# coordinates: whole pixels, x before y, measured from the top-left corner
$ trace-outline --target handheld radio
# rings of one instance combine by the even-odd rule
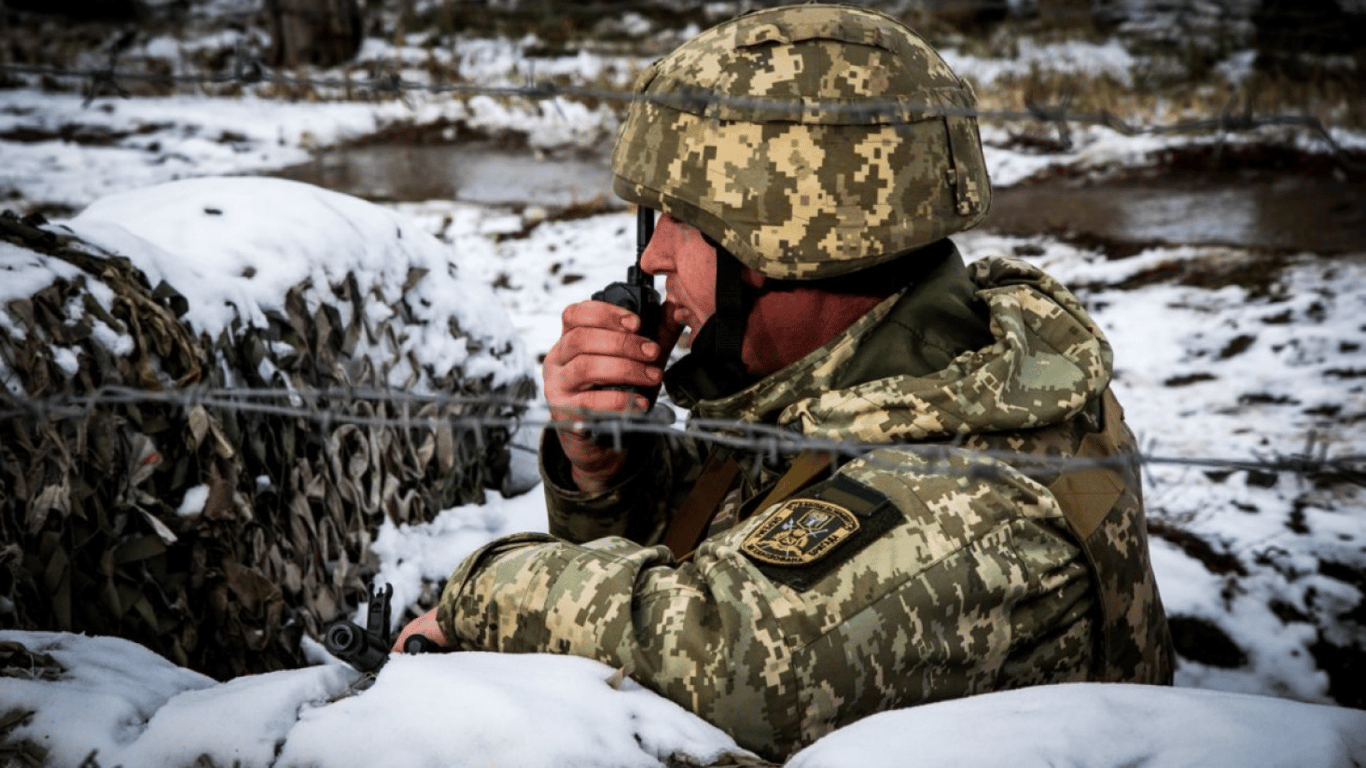
[[[662,316],[662,307],[659,293],[655,290],[653,276],[643,271],[640,265],[642,256],[653,234],[654,224],[654,211],[644,206],[637,206],[637,242],[636,263],[628,268],[626,280],[622,282],[615,282],[590,296],[593,300],[607,302],[627,309],[638,315],[641,320],[639,335],[652,339],[656,336]],[[627,385],[609,385],[602,389],[634,391],[648,397],[652,394],[646,388]]]

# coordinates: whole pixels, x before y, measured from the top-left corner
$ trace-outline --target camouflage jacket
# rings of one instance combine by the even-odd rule
[[[577,654],[629,669],[634,678],[729,732],[740,745],[777,761],[839,726],[882,710],[1031,684],[1092,680],[1166,683],[1171,677],[1170,641],[1149,562],[1131,439],[1108,389],[1112,351],[1074,296],[1045,274],[1018,260],[993,260],[965,266],[956,252],[925,280],[887,300],[819,350],[729,398],[694,404],[694,414],[778,425],[814,437],[873,444],[870,450],[843,464],[836,475],[764,509],[750,510],[793,458],[737,452],[742,470],[701,546],[681,564],[659,542],[674,510],[696,475],[700,450],[687,440],[661,440],[637,452],[613,489],[591,496],[572,489],[553,432],[543,441],[542,457],[552,535],[524,534],[496,541],[467,558],[447,584],[437,616],[446,635],[461,649]],[[1107,465],[1033,461],[1109,454],[1120,457]]]

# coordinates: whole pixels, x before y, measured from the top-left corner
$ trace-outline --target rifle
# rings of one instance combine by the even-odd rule
[[[324,633],[324,644],[328,651],[362,673],[377,673],[388,660],[392,642],[390,623],[393,588],[391,584],[385,584],[383,588],[373,587],[366,620],[367,627],[362,627],[348,620],[338,620],[329,624]],[[405,653],[414,654],[440,650],[435,642],[421,634],[414,634],[405,641],[403,649]]]

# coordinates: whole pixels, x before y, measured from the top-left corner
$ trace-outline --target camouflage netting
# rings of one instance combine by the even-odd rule
[[[265,327],[238,322],[215,338],[199,335],[180,319],[186,300],[164,282],[154,288],[133,262],[40,221],[20,221],[7,211],[0,224],[0,268],[10,285],[33,285],[30,298],[9,301],[0,319],[0,626],[82,632],[128,638],[216,679],[301,665],[300,635],[320,636],[322,627],[360,601],[375,566],[368,546],[382,521],[424,522],[446,507],[483,501],[483,488],[498,487],[508,466],[508,429],[494,426],[473,430],[445,422],[403,427],[382,420],[401,416],[402,403],[378,398],[294,397],[292,414],[195,403],[179,398],[108,397],[51,406],[118,387],[158,393],[241,385],[299,390],[354,387],[381,391],[394,362],[356,355],[358,339],[399,335],[414,318],[408,295],[424,274],[415,269],[396,297],[349,274],[329,289],[335,301],[305,301],[328,292],[304,283],[290,290],[281,311],[267,311]],[[453,395],[487,395],[508,405],[427,404],[411,417],[510,416],[535,387],[526,376],[495,386],[492,376],[466,378],[458,365],[421,382],[430,390]],[[378,322],[359,307],[384,300],[394,312]],[[333,417],[329,421],[300,414],[300,404]],[[464,338],[472,350],[483,341]]]

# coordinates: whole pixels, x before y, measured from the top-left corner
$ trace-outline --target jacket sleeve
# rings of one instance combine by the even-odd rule
[[[545,429],[542,434],[539,456],[540,469],[546,501],[549,532],[556,537],[574,543],[583,543],[610,536],[620,536],[642,545],[651,545],[659,542],[670,519],[669,501],[673,480],[669,446],[663,438],[647,437],[630,453],[627,463],[613,485],[601,493],[591,494],[578,490],[571,478],[569,465],[554,429]]]
[[[495,541],[468,558],[449,580],[437,614],[444,633],[462,650],[577,654],[630,670],[635,679],[729,732],[740,745],[771,759],[781,758],[839,726],[880,710],[1030,683],[1084,679],[1090,657],[1092,599],[1085,564],[1067,534],[1057,504],[1043,487],[1006,467],[954,452],[931,463],[904,449],[884,449],[847,464],[840,472],[887,497],[890,522],[865,540],[850,539],[828,550],[817,563],[786,568],[756,561],[745,546],[784,505],[774,505],[737,528],[705,541],[691,561],[678,564],[663,546],[642,546],[616,536],[576,545],[533,533]],[[818,578],[802,570],[819,566]]]

